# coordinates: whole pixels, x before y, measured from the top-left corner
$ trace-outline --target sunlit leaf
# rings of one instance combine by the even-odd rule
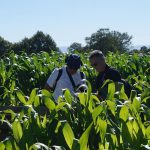
[[[103,107],[100,105],[97,107],[96,107],[92,113],[93,120],[95,121],[95,120],[99,114],[103,111]]]
[[[5,146],[4,143],[0,142],[0,150],[5,150]]]
[[[69,124],[66,122],[63,128],[63,134],[67,144],[71,150],[71,148],[73,143],[74,135],[74,134]]]
[[[18,98],[23,104],[27,104],[26,100],[25,100],[24,96],[21,92],[17,91],[17,93],[16,93]]]
[[[90,132],[93,125],[93,124],[92,122],[82,135],[79,140],[80,146],[80,150],[88,150],[89,149],[88,145],[88,141]]]
[[[20,123],[18,121],[14,121],[12,124],[13,134],[17,142],[19,142],[23,134],[22,128]]]
[[[102,142],[104,142],[105,138],[105,136],[107,128],[107,124],[106,120],[103,120],[99,117],[97,121],[98,127],[99,127],[100,135]]]
[[[55,104],[50,98],[46,97],[44,99],[44,103],[48,109],[52,111],[53,110],[57,107],[56,106]]]
[[[72,103],[72,96],[69,90],[67,89],[66,88],[64,95],[66,102],[70,104]]]
[[[28,105],[30,105],[34,102],[36,95],[36,93],[37,89],[33,89],[31,93],[28,101],[27,102]]]
[[[126,122],[129,116],[129,111],[127,107],[128,106],[123,106],[120,111],[120,115],[119,115],[122,120]]]

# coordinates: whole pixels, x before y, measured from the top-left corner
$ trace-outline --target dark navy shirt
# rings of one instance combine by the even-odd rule
[[[115,82],[120,82],[121,81],[121,77],[120,73],[116,70],[107,65],[106,66],[106,67],[104,71],[104,72],[99,73],[99,74],[96,79],[96,85],[95,86],[97,91],[101,86],[102,86],[105,80],[109,79]]]

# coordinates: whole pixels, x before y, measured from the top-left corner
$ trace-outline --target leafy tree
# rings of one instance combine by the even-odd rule
[[[29,39],[25,37],[21,42],[14,43],[13,45],[13,49],[15,52],[16,53],[23,51],[30,53],[28,52],[32,51],[30,50],[31,46],[30,41]]]
[[[149,49],[145,46],[143,46],[139,49],[142,51],[147,51]]]
[[[39,31],[30,39],[29,43],[31,44],[31,50],[33,50],[35,52],[44,51],[51,52],[51,50],[57,50],[56,44],[53,39],[52,39],[50,35],[47,34],[47,35],[40,31]]]
[[[7,41],[3,39],[5,38],[0,37],[0,56],[4,55],[7,51],[8,52],[9,49],[11,49],[12,43],[11,43]]]
[[[41,31],[37,31],[37,33],[30,38],[24,38],[21,42],[17,43],[14,44],[13,49],[15,52],[24,50],[28,53],[33,53],[31,52],[37,53],[41,51],[51,52],[52,50],[56,51],[59,49],[56,46],[56,44],[53,39],[52,39],[50,35],[46,34],[45,34]]]
[[[79,43],[75,42],[71,44],[68,49],[70,51],[76,50],[81,51],[82,49],[82,45]]]
[[[93,33],[90,37],[86,37],[85,39],[87,44],[86,47],[86,48],[91,49],[98,49],[102,51],[103,53],[107,53],[109,51],[116,52],[114,51],[124,52],[129,50],[129,47],[131,43],[132,36],[130,36],[126,33],[121,33],[117,31],[110,31],[109,29],[103,28],[105,29],[100,29],[95,33]]]
[[[147,46],[142,46],[139,51],[139,52],[144,53],[149,53],[150,55],[150,48],[146,47]]]

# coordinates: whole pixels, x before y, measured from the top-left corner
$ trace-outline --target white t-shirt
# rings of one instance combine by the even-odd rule
[[[62,89],[67,89],[65,88],[69,89],[72,94],[74,94],[74,89],[71,82],[66,70],[66,66],[65,66],[63,67],[62,68],[62,74],[58,81],[57,82],[54,92],[54,99],[57,100],[59,96],[63,95],[62,94]],[[50,87],[54,87],[54,85],[58,76],[59,70],[60,69],[56,68],[49,77],[47,81],[47,83]],[[83,83],[79,69],[75,74],[72,75],[72,77],[76,86]],[[85,79],[85,75],[84,73],[84,77]]]

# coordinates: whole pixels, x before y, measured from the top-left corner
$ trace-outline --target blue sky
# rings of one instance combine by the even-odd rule
[[[85,42],[85,37],[89,36],[100,28],[107,28],[121,32],[126,32],[133,37],[132,41],[133,45],[150,45],[150,0],[23,0],[2,0],[0,3],[0,34],[3,38],[12,42],[17,42],[21,40],[25,37],[30,37],[39,30],[43,31],[45,33],[50,34],[57,44],[57,46],[69,46],[71,43],[76,42],[82,43],[84,46]]]

